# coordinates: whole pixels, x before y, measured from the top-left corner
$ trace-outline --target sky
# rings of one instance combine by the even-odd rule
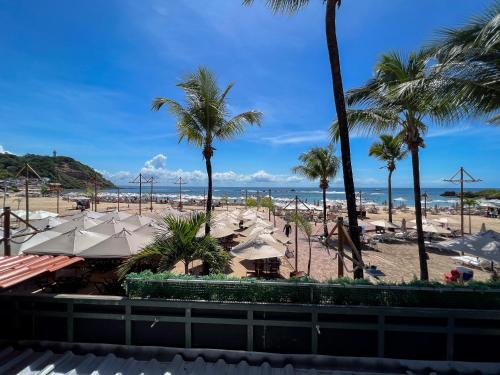
[[[192,185],[206,184],[205,165],[200,149],[177,140],[175,119],[167,111],[151,112],[151,100],[159,95],[183,102],[182,92],[175,85],[200,66],[206,66],[216,73],[220,86],[236,82],[228,100],[232,114],[254,109],[264,112],[262,127],[248,127],[246,133],[233,140],[217,144],[213,162],[215,186],[313,186],[317,184],[294,176],[291,171],[301,153],[314,146],[324,146],[329,141],[326,132],[335,116],[330,72],[324,32],[324,6],[322,0],[311,0],[310,5],[295,15],[275,15],[258,0],[250,7],[243,7],[240,0],[79,0],[0,0],[0,151],[22,155],[28,153],[51,155],[53,150],[88,164],[118,184],[125,185],[140,172],[156,175],[165,186],[181,175]],[[348,89],[362,85],[372,76],[374,64],[382,53],[394,50],[404,53],[417,49],[434,38],[439,28],[459,26],[491,4],[491,0],[345,0],[337,14],[337,22],[344,87]],[[486,125],[482,119],[469,119],[445,128],[430,123],[425,148],[420,152],[422,187],[445,187],[444,178],[450,178],[461,165],[482,182],[474,187],[499,187],[500,129]],[[368,148],[375,138],[351,135],[352,161],[356,187],[384,187],[388,173],[380,162],[368,156]],[[408,158],[399,163],[393,179],[394,187],[412,187],[411,163]],[[333,182],[333,186],[342,186],[341,174]]]

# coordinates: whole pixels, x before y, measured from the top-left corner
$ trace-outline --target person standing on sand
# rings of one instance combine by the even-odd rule
[[[288,221],[287,223],[286,221],[285,227],[284,225],[283,231],[284,231],[286,236],[289,237],[289,236],[291,232],[292,227],[291,226]]]

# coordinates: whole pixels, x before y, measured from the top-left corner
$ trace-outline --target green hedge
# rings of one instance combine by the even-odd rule
[[[154,273],[150,271],[145,271],[139,274],[131,274],[127,276],[125,284],[128,296],[132,298],[160,298],[176,300],[197,300],[227,302],[294,303],[305,304],[321,304],[382,306],[422,307],[500,309],[500,282],[473,282],[463,285],[449,286],[438,283],[415,281],[404,284],[371,285],[367,280],[337,279],[322,283],[307,278],[278,281],[262,281],[254,279],[243,279],[228,277],[224,275],[214,275],[199,277],[187,276],[170,273]]]

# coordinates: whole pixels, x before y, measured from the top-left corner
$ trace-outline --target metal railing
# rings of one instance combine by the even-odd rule
[[[500,310],[484,310],[350,306],[250,303],[227,303],[192,301],[173,301],[104,296],[62,295],[23,295],[6,294],[0,296],[0,340],[46,340],[72,342],[90,342],[135,345],[149,345],[192,348],[208,348],[287,353],[316,354],[423,359],[498,361],[497,343],[500,336]]]

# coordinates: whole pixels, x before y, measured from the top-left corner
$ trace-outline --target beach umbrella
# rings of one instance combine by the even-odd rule
[[[36,211],[31,211],[29,212],[29,216],[30,220],[36,220],[45,219],[51,217],[56,217],[59,215],[56,213],[46,211],[38,210]],[[26,219],[26,211],[24,210],[13,210],[12,213],[23,219]]]
[[[282,231],[277,228],[273,228],[273,230],[271,233],[272,237],[279,242],[286,245],[287,244],[291,244],[291,239],[285,235]]]
[[[480,229],[480,233],[483,233],[487,231],[486,228],[486,226],[484,222],[483,222]]]
[[[462,252],[476,256],[498,263],[500,263],[500,233],[492,230],[489,230],[483,233],[479,233],[450,240],[441,242],[435,244],[436,247],[459,252]]]
[[[48,217],[48,218],[30,221],[30,225],[34,227],[39,230],[44,230],[53,228],[68,221],[68,220],[64,219],[60,217]]]
[[[451,231],[447,229],[431,224],[423,224],[422,228],[423,232],[430,233],[449,234],[451,233]]]
[[[375,225],[373,226],[380,227],[386,229],[393,229],[398,228],[398,226],[382,219],[380,220],[370,221],[370,224]]]
[[[446,217],[441,217],[443,218],[440,218],[432,221],[434,222],[445,226],[449,226],[451,224],[458,224],[456,221],[450,218]]]
[[[11,255],[21,254],[25,251],[37,245],[45,242],[61,235],[62,234],[57,232],[51,231],[43,231],[32,235],[28,235],[11,240]],[[30,228],[24,228],[16,232],[16,234],[31,233],[34,231]],[[3,252],[3,245],[1,248]]]
[[[121,232],[125,230],[132,232],[138,229],[139,227],[135,225],[122,221],[120,221],[115,218],[111,218],[111,219],[101,223],[95,226],[90,228],[89,231],[104,234],[110,236]]]
[[[98,243],[79,252],[78,256],[85,258],[123,258],[128,257],[137,253],[152,242],[153,238],[123,229],[122,231],[113,235]]]
[[[423,225],[427,224],[431,224],[431,221],[426,219],[425,217],[422,217],[422,223]],[[410,220],[409,223],[413,224],[411,226],[413,229],[416,225],[416,219],[412,219],[414,220]]]
[[[140,227],[133,232],[141,235],[146,236],[153,237],[159,233],[165,233],[165,234],[169,231],[167,231],[165,226],[162,226],[155,222],[153,222]]]
[[[86,211],[88,210],[80,212],[79,212],[73,215],[63,217],[67,220],[74,219],[78,218],[85,217],[96,220],[100,219],[103,216],[107,214],[99,212],[91,211]]]
[[[234,232],[234,228],[231,224],[224,222],[212,222],[210,228],[210,236],[211,236],[218,239],[220,238],[224,238],[235,234]],[[198,232],[196,237],[203,237],[205,234],[205,229],[203,225]]]
[[[100,220],[104,221],[108,221],[112,219],[118,220],[119,221],[124,220],[132,216],[132,215],[126,212],[115,210],[110,212],[109,212],[99,217]]]
[[[65,255],[77,255],[84,250],[99,243],[110,237],[107,235],[81,230],[75,228],[65,233],[63,233],[53,238],[38,244],[24,251],[26,253],[44,254]]]
[[[286,250],[284,246],[278,243],[270,234],[263,233],[249,238],[249,240],[236,246],[230,251],[233,256],[244,259],[251,260],[266,259],[284,256]]]
[[[120,221],[127,223],[132,224],[138,227],[143,226],[149,224],[154,221],[152,218],[140,215],[133,215]]]
[[[103,222],[102,221],[95,219],[88,218],[87,216],[82,216],[67,221],[67,222],[63,223],[52,228],[51,230],[61,233],[65,233],[73,229],[83,230],[87,230]]]

